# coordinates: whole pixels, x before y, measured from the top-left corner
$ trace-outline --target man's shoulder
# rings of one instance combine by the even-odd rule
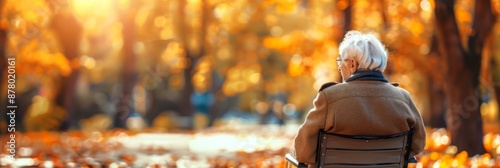
[[[322,91],[327,88],[335,85],[340,84],[337,82],[328,82],[324,84],[320,87],[319,91]]]
[[[326,82],[328,83],[324,83],[320,88],[319,91],[322,91],[333,86],[340,88],[338,89],[343,88],[340,86],[344,84],[337,82]],[[393,86],[395,88],[402,89],[399,87],[399,83],[395,82],[390,82],[389,84]],[[349,88],[348,85],[344,85],[344,88]]]
[[[391,82],[389,83],[395,87],[398,87],[399,85],[399,83],[397,82]]]

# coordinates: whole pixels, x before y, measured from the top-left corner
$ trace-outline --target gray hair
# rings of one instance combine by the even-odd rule
[[[345,36],[339,47],[339,53],[343,59],[348,59],[350,58],[355,60],[359,63],[358,69],[363,68],[373,70],[377,70],[383,72],[387,65],[387,50],[384,45],[380,42],[378,38],[371,34],[364,34],[358,31],[350,30]]]

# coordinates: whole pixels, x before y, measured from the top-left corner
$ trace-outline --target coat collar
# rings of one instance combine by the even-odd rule
[[[384,76],[381,71],[377,71],[369,70],[362,71],[358,70],[348,78],[345,82],[358,81],[379,81],[383,82],[388,83],[388,81]]]

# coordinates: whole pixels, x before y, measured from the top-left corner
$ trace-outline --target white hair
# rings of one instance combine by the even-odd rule
[[[377,70],[383,72],[387,65],[387,50],[383,44],[378,40],[378,38],[371,34],[364,34],[358,31],[350,30],[345,36],[339,47],[339,53],[343,59],[353,59],[359,63],[358,69],[365,68],[371,70]]]

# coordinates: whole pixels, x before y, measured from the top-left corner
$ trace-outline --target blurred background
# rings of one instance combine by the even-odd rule
[[[238,129],[256,133],[254,138],[263,136],[293,138],[297,125],[302,123],[320,86],[324,83],[341,80],[335,61],[339,54],[337,48],[346,32],[353,29],[373,33],[387,46],[389,53],[388,67],[384,73],[389,80],[410,92],[429,130],[428,151],[439,151],[423,159],[423,165],[454,163],[453,159],[480,157],[487,164],[499,164],[500,142],[500,117],[498,105],[500,90],[500,27],[498,19],[500,8],[500,0],[383,0],[379,1],[357,0],[233,0],[0,0],[0,75],[1,95],[7,95],[8,58],[15,58],[15,101],[16,109],[15,128],[20,137],[26,137],[25,148],[31,146],[33,137],[57,137],[53,142],[63,144],[60,136],[71,133],[92,139],[98,144],[108,144],[96,140],[96,136],[107,139],[121,134],[116,131],[129,135],[143,133],[186,133],[191,136],[216,132],[227,132],[231,135],[238,135]],[[11,117],[5,112],[1,112],[0,133],[5,137]],[[263,158],[278,160],[269,165],[281,164],[281,154],[289,148],[285,146],[276,156],[259,154]],[[6,96],[1,96],[2,111],[9,103]],[[220,159],[209,163],[220,161],[227,165],[231,160]],[[121,160],[127,160],[126,155],[120,155]],[[242,161],[236,161],[235,165],[242,165]],[[169,137],[156,137],[162,140]]]

